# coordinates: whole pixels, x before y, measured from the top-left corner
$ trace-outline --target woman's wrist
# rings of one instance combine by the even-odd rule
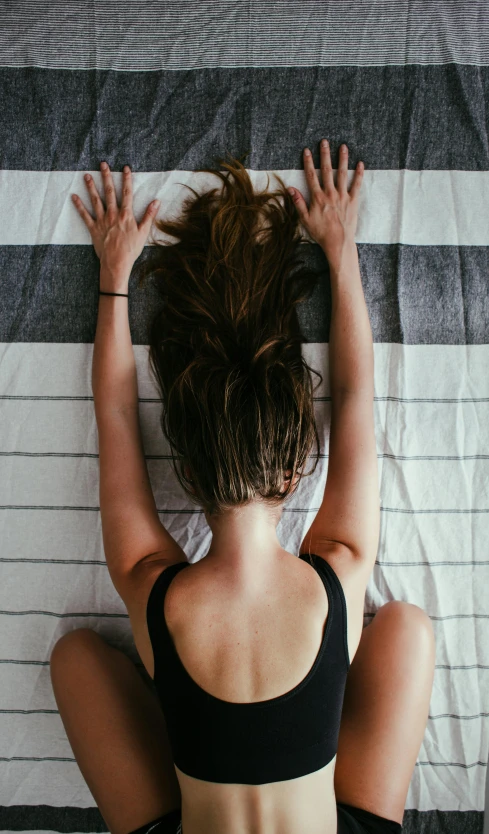
[[[358,268],[358,251],[356,243],[354,239],[346,241],[342,249],[333,256],[327,256],[330,274],[330,276],[337,276],[350,273]]]
[[[99,290],[105,292],[118,292],[127,293],[130,275],[133,266],[113,265],[101,262],[100,273]]]

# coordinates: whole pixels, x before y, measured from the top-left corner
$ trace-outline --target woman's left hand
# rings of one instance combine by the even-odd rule
[[[92,177],[86,173],[85,179],[95,216],[95,220],[87,211],[77,194],[72,195],[76,207],[89,230],[95,250],[103,266],[109,267],[112,272],[125,272],[129,275],[136,260],[142,252],[160,203],[157,199],[150,203],[140,224],[136,222],[133,211],[132,173],[129,166],[125,166],[123,174],[123,191],[121,205],[119,211],[111,171],[107,163],[101,162],[101,170],[105,193],[106,209],[105,209]]]

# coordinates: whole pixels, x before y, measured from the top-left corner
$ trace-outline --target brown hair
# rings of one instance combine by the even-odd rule
[[[289,496],[296,474],[299,479],[316,471],[318,456],[310,473],[301,472],[315,440],[319,453],[319,439],[315,421],[311,372],[323,376],[308,366],[301,354],[302,337],[295,306],[311,294],[320,274],[301,264],[298,269],[299,219],[294,203],[279,176],[280,190],[254,193],[249,175],[239,160],[230,157],[230,163],[219,161],[229,173],[206,167],[200,171],[214,174],[224,182],[222,192],[216,188],[184,199],[181,220],[155,220],[155,227],[180,241],[169,245],[156,240],[138,285],[150,273],[165,303],[149,326],[150,366],[156,377],[164,405],[160,424],[170,446],[175,474],[191,501],[200,504],[209,515],[217,514],[256,499],[277,507]],[[260,228],[260,212],[269,225]]]

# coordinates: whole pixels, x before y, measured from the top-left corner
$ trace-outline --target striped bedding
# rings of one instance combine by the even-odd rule
[[[302,162],[303,147],[313,148],[317,168],[319,139],[329,138],[335,167],[340,143],[349,145],[350,181],[357,161],[366,163],[356,236],[363,285],[373,333],[375,361],[375,413],[381,508],[381,542],[365,600],[365,625],[387,600],[403,599],[421,606],[430,616],[436,636],[436,670],[427,726],[406,801],[404,829],[409,834],[482,833],[489,738],[489,199],[489,5],[481,0],[380,0],[376,2],[277,2],[102,0],[85,4],[40,1],[0,4],[0,830],[22,832],[95,832],[107,830],[68,744],[51,687],[48,658],[58,637],[75,628],[88,625],[140,664],[125,607],[111,583],[104,557],[98,498],[98,444],[91,385],[91,367],[96,323],[99,263],[86,228],[71,201],[73,191],[87,198],[82,174],[91,171],[100,191],[99,161],[109,161],[120,198],[122,165],[130,163],[134,176],[134,209],[138,220],[151,198],[161,199],[161,215],[176,215],[191,186],[199,190],[217,181],[197,171],[229,153],[242,156],[258,189],[278,175],[307,194]],[[129,317],[138,373],[141,425],[149,472],[161,520],[195,563],[206,554],[211,535],[202,512],[190,505],[171,472],[169,449],[159,429],[160,402],[148,366],[147,326],[159,303],[154,287],[130,280]],[[300,307],[307,360],[325,376],[314,400],[322,449],[318,468],[286,506],[278,531],[282,545],[294,553],[319,507],[327,474],[329,422],[328,341],[332,305],[327,266],[321,249],[310,240],[301,247],[304,258],[324,274],[313,296]]]

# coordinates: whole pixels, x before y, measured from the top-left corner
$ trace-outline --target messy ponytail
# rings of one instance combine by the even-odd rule
[[[149,361],[162,394],[161,428],[170,445],[174,470],[187,495],[211,516],[256,499],[277,506],[288,497],[295,479],[314,473],[318,456],[310,473],[301,472],[314,442],[319,450],[319,439],[315,421],[311,372],[323,376],[309,367],[301,354],[302,337],[295,306],[311,294],[319,275],[303,265],[298,268],[299,220],[294,204],[279,176],[280,190],[254,193],[250,177],[241,162],[231,157],[231,163],[222,163],[228,174],[215,169],[199,169],[220,177],[224,189],[215,189],[184,199],[181,219],[171,221],[155,220],[155,227],[180,241],[170,245],[154,240],[153,254],[143,265],[143,278],[151,273],[165,303],[149,327]]]

